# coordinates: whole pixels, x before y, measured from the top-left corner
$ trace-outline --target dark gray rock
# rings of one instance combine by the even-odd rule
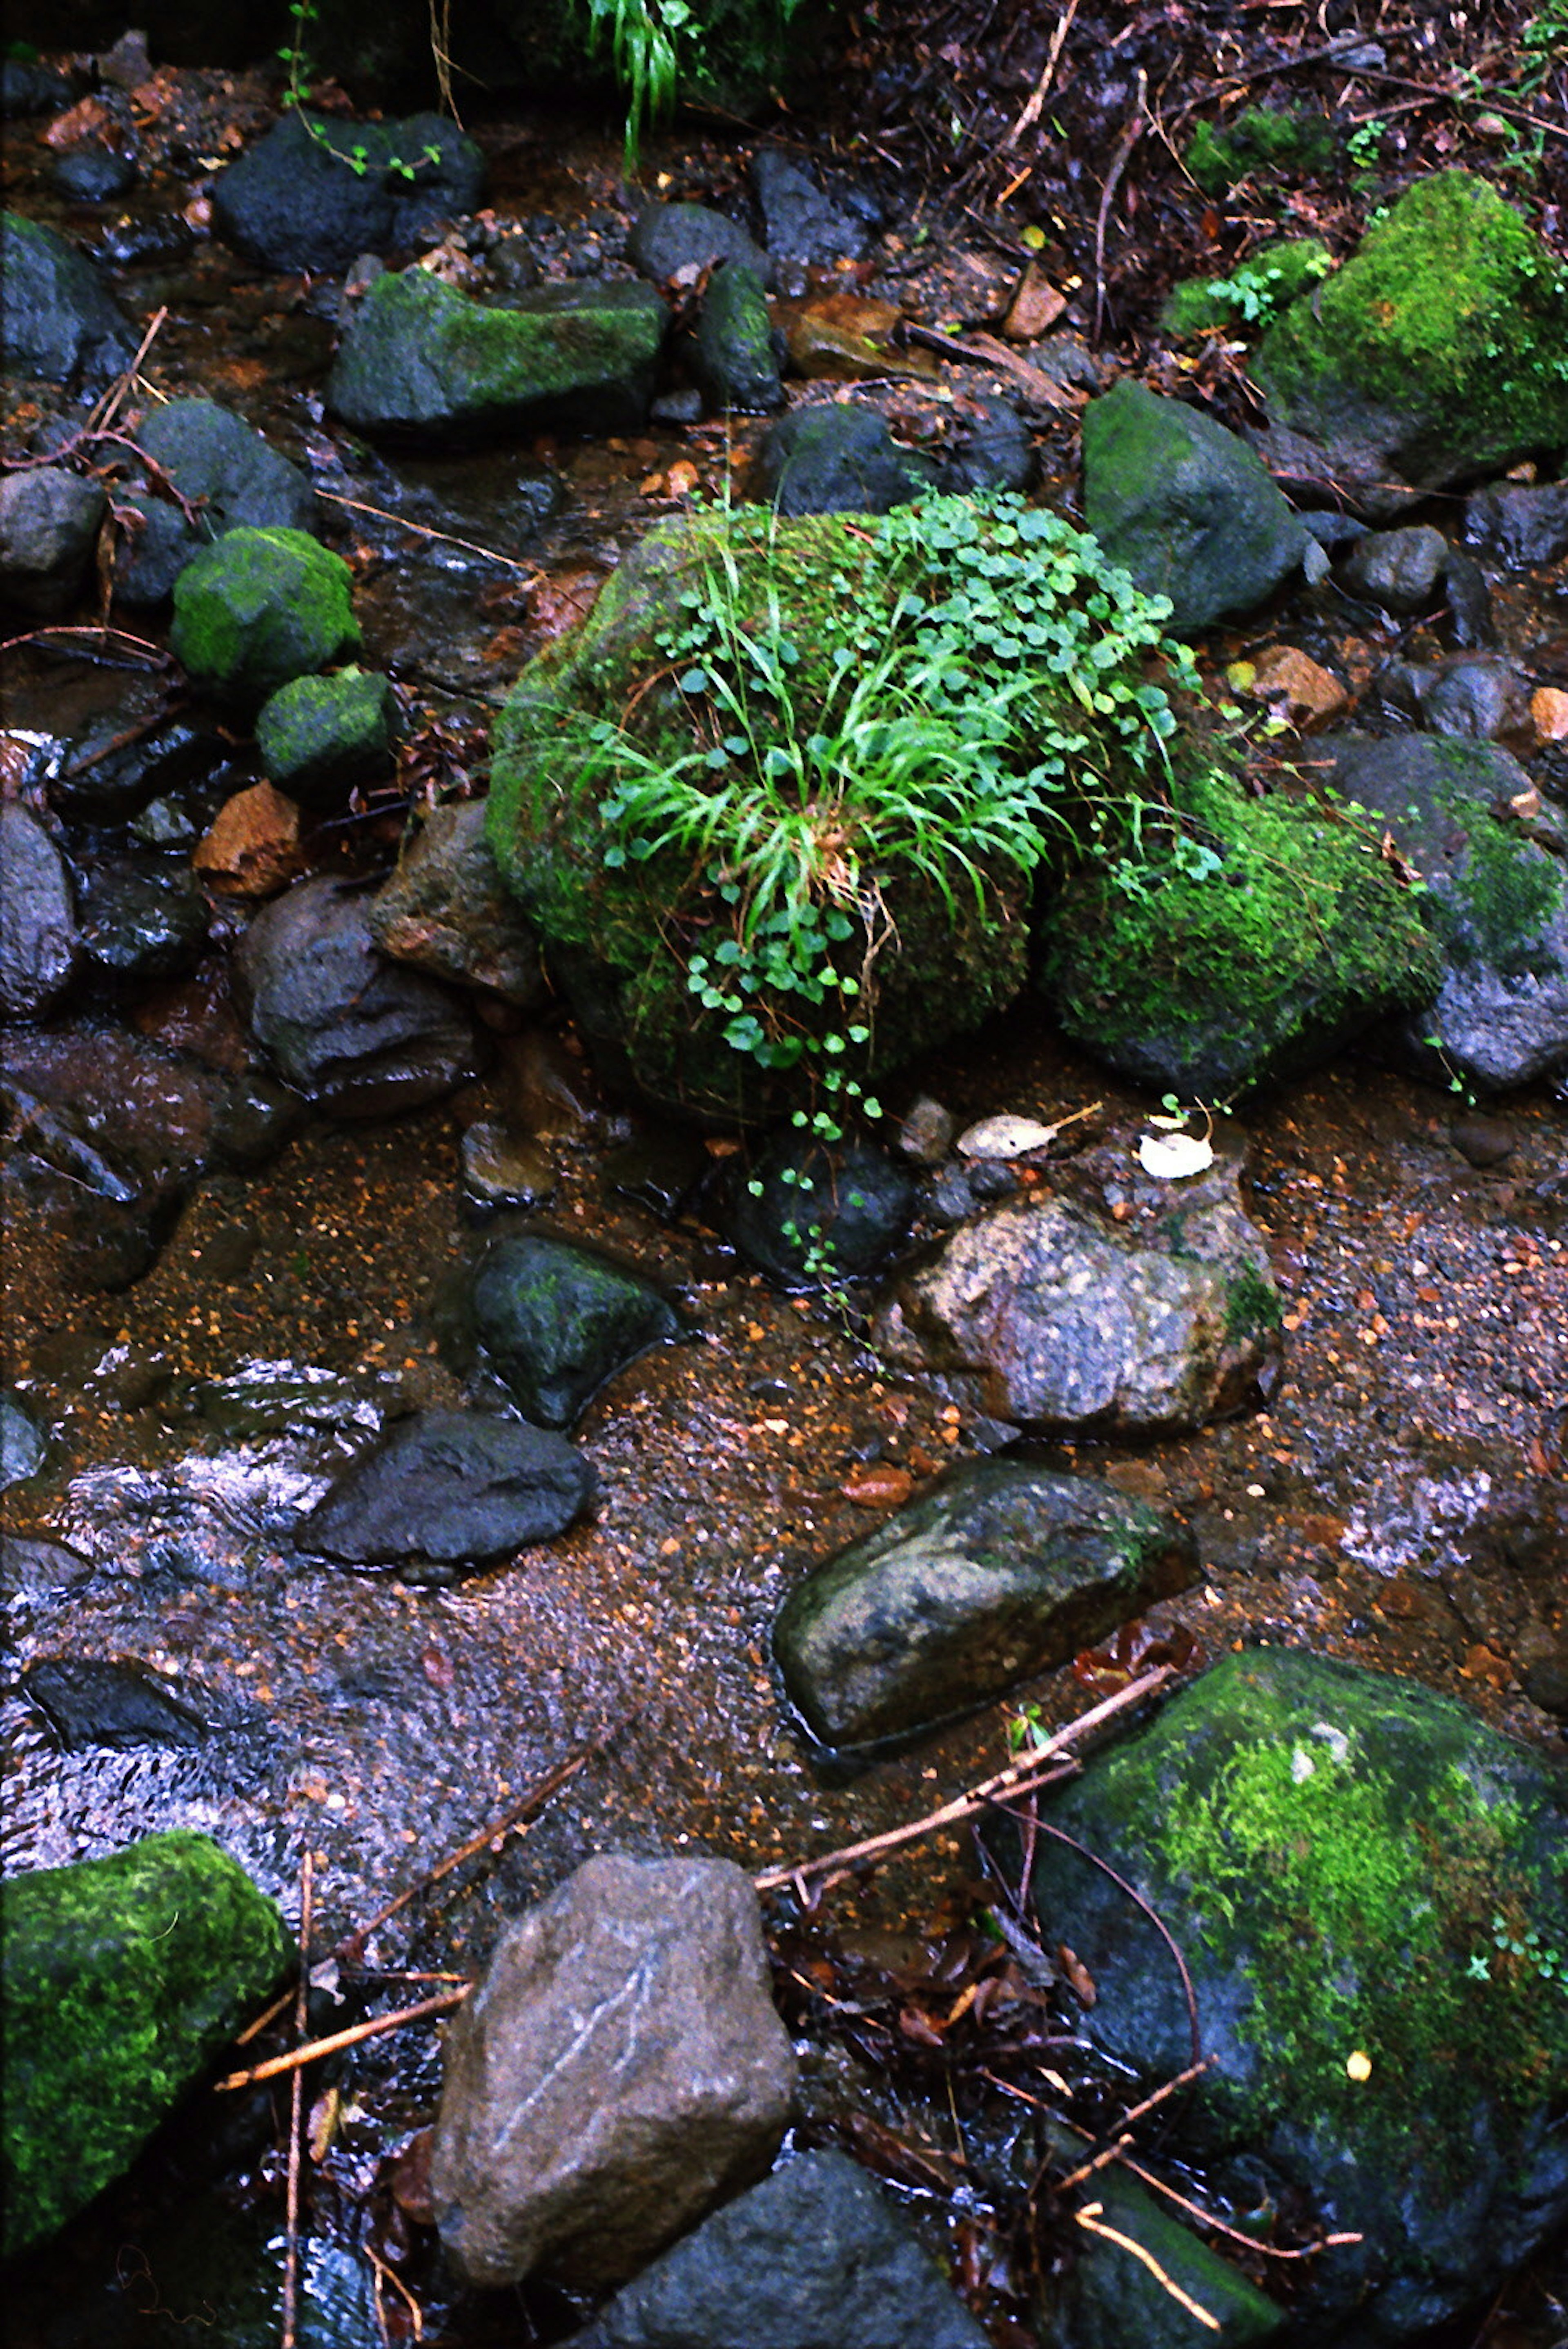
[[[1501,1090],[1568,1070],[1568,888],[1563,862],[1532,842],[1508,815],[1509,802],[1532,788],[1519,763],[1494,744],[1424,737],[1369,738],[1346,734],[1324,738],[1319,745],[1333,788],[1372,812],[1427,885],[1418,907],[1442,948],[1446,967],[1437,998],[1384,1034],[1382,1041],[1401,1061],[1447,1085],[1456,1076],[1480,1090]]]
[[[38,61],[7,56],[0,64],[0,118],[9,120],[60,112],[72,101],[73,90],[67,75]]]
[[[1459,648],[1495,648],[1501,642],[1488,583],[1479,562],[1459,548],[1449,548],[1444,584],[1449,632],[1453,644]]]
[[[435,977],[481,989],[520,1009],[537,1009],[548,997],[540,942],[517,901],[503,882],[485,836],[485,805],[475,800],[434,808],[369,905],[369,932],[383,953]]]
[[[56,616],[68,606],[83,585],[108,500],[100,484],[55,467],[40,467],[6,475],[0,482],[0,595],[26,612],[42,618]]]
[[[21,1675],[20,1687],[43,1713],[61,1751],[75,1752],[95,1747],[130,1749],[145,1747],[188,1748],[202,1744],[208,1729],[201,1714],[163,1684],[147,1667],[128,1660],[58,1656],[33,1663]]]
[[[351,666],[328,676],[297,678],[271,697],[256,716],[256,739],[266,777],[289,797],[308,809],[328,811],[339,805],[355,787],[388,771],[400,718],[399,704],[388,678]]]
[[[627,240],[627,257],[649,278],[659,284],[668,283],[682,271],[702,270],[717,263],[732,263],[768,282],[770,260],[742,227],[721,213],[695,202],[650,203],[639,213]]]
[[[1126,378],[1083,412],[1084,508],[1085,526],[1145,593],[1166,595],[1172,605],[1171,629],[1179,636],[1225,614],[1252,610],[1283,584],[1301,564],[1307,534],[1254,452],[1210,418]]]
[[[691,365],[711,409],[764,414],[784,406],[784,396],[761,274],[742,264],[727,260],[715,270],[702,299]]]
[[[569,2349],[982,2349],[986,2337],[956,2297],[891,2199],[846,2154],[826,2149],[794,2158],[711,2217],[616,2296]]]
[[[936,484],[940,471],[930,459],[895,447],[885,418],[872,408],[836,401],[829,406],[799,409],[770,427],[756,462],[756,494],[785,515],[841,512],[881,513],[919,498]]]
[[[1471,495],[1465,504],[1465,538],[1467,543],[1511,568],[1529,568],[1554,563],[1568,552],[1568,481],[1541,485],[1506,484]]]
[[[1032,485],[1038,465],[1032,434],[1015,407],[1005,399],[988,399],[981,403],[981,415],[968,420],[959,444],[943,460],[940,485],[944,494],[972,495],[992,490],[1025,491]]]
[[[373,942],[368,897],[338,880],[319,876],[300,883],[264,908],[250,926],[235,960],[250,998],[252,1029],[286,1081],[337,1118],[389,1116],[438,1098],[472,1076],[478,1063],[472,1024],[466,1009],[436,983],[383,957]]]
[[[450,119],[431,113],[385,122],[353,122],[290,111],[217,180],[213,191],[213,217],[218,232],[249,258],[272,270],[336,273],[346,270],[362,253],[386,253],[412,243],[441,222],[473,210],[483,189],[484,171],[482,151]],[[394,168],[399,162],[414,166],[411,180]],[[355,150],[363,150],[364,170],[354,168]]]
[[[950,1390],[992,1418],[1039,1428],[1092,1427],[1152,1433],[1195,1426],[1240,1408],[1278,1359],[1281,1308],[1263,1240],[1241,1208],[1235,1164],[1220,1163],[1176,1187],[1128,1174],[1136,1216],[1122,1223],[1066,1198],[1040,1194],[988,1210],[897,1277],[872,1326],[877,1350],[894,1365],[943,1374]]]
[[[88,139],[59,154],[50,173],[57,191],[69,202],[92,204],[109,203],[127,194],[136,184],[140,174],[135,153]]]
[[[1378,693],[1388,705],[1436,734],[1470,740],[1491,740],[1529,731],[1530,685],[1522,671],[1501,658],[1478,656],[1430,665],[1394,663],[1377,677]]]
[[[177,976],[193,969],[207,938],[210,916],[206,897],[187,860],[151,854],[105,856],[93,859],[78,895],[78,916],[80,943],[86,957],[101,970],[119,978],[147,978]]]
[[[7,362],[10,368],[63,384],[99,385],[123,371],[134,355],[135,340],[130,326],[100,274],[81,253],[48,227],[8,212],[0,220],[0,249]]]
[[[505,307],[482,305],[417,268],[379,277],[360,301],[343,337],[327,388],[327,406],[355,429],[396,439],[454,442],[557,429],[583,434],[636,429],[647,418],[669,315],[653,288],[640,283],[576,281],[529,293]]]
[[[182,569],[174,583],[174,616],[168,644],[199,689],[245,715],[294,678],[317,671],[358,648],[361,636],[351,608],[351,574],[346,563],[304,533],[286,527],[241,527],[200,550]]]
[[[47,1439],[29,1411],[11,1392],[0,1389],[0,1490],[29,1479],[41,1467],[47,1449]]]
[[[199,790],[233,756],[233,747],[209,719],[184,713],[163,717],[168,689],[159,682],[136,683],[111,708],[61,744],[48,788],[51,805],[67,820],[104,825],[125,822],[155,798],[195,799]]]
[[[152,608],[170,595],[180,572],[204,543],[236,527],[282,528],[313,533],[318,529],[318,502],[306,477],[240,418],[209,399],[173,400],[147,417],[136,432],[137,444],[200,513],[194,523],[153,481],[123,492],[119,502],[133,516],[116,555],[114,591],[117,598],[133,608]]]
[[[828,1147],[787,1131],[774,1138],[748,1167],[740,1160],[724,1203],[724,1225],[729,1237],[762,1269],[788,1287],[813,1287],[865,1275],[880,1266],[908,1234],[914,1209],[917,1185],[906,1166],[869,1142],[855,1140]]]
[[[1228,1657],[1170,1701],[1149,1729],[1091,1761],[1082,1778],[1042,1805],[1042,1818],[1083,1848],[1047,1837],[1036,1845],[1032,1880],[1033,1913],[1085,1964],[1098,1992],[1079,2029],[1137,2082],[1164,2082],[1193,2059],[1185,1988],[1149,1912],[1176,1931],[1190,1976],[1206,2070],[1183,2107],[1170,2157],[1195,2149],[1221,2193],[1228,2170],[1280,2199],[1302,2195],[1317,2228],[1359,2238],[1320,2254],[1293,2281],[1292,2341],[1363,2349],[1414,2340],[1477,2306],[1568,2217],[1568,2146],[1552,2115],[1568,2066],[1568,2001],[1531,1953],[1568,1946],[1568,1783],[1561,1767],[1416,1684],[1293,1650],[1270,1646]],[[1016,1881],[1018,1831],[1010,1822],[985,1832]],[[1104,1860],[1148,1905],[1138,1907],[1085,1852]]]
[[[446,2251],[469,2282],[498,2286],[537,2271],[577,2289],[604,2290],[625,2281],[720,2200],[764,2176],[776,2154],[794,2098],[794,2057],[774,2008],[755,1891],[738,1867],[715,1860],[641,1860],[608,1855],[588,1860],[562,1886],[505,1930],[483,1983],[454,2019],[446,2047],[446,2075],[431,2161],[431,2199]]]
[[[351,1565],[394,1565],[424,1558],[437,1563],[481,1562],[556,1537],[583,1513],[593,1495],[591,1466],[563,1438],[527,1423],[473,1413],[429,1411],[396,1423],[330,1487],[296,1527],[296,1546],[306,1554]]]
[[[791,1592],[776,1619],[773,1642],[788,1695],[815,1738],[830,1747],[856,1746],[919,1733],[1000,1695],[1019,1682],[1056,1666],[1197,1578],[1197,1550],[1190,1533],[1149,1506],[1086,1477],[1059,1475],[1020,1461],[969,1464],[816,1568]]]
[[[17,801],[0,802],[0,1010],[12,1019],[36,1019],[48,1009],[67,985],[77,967],[78,946],[70,885],[63,859],[44,826]]]
[[[1412,525],[1391,531],[1368,533],[1357,538],[1337,565],[1337,577],[1351,594],[1363,597],[1395,614],[1408,615],[1422,611],[1435,600],[1447,569],[1450,548],[1440,532],[1429,525]]]
[[[47,1537],[0,1531],[0,1599],[9,1601],[54,1597],[85,1583],[94,1571],[92,1562],[68,1545]],[[0,1425],[12,1406],[0,1396]]]
[[[528,1235],[493,1240],[480,1259],[472,1285],[472,1308],[474,1334],[517,1403],[529,1418],[548,1428],[571,1425],[600,1387],[649,1347],[678,1338],[682,1325],[673,1307],[649,1283],[590,1251],[548,1237]]]
[[[1192,2349],[1199,2328],[1178,2292],[1212,2320],[1201,2332],[1211,2349],[1252,2349],[1284,2333],[1287,2314],[1215,2248],[1205,2243],[1134,2179],[1114,2165],[1093,2178],[1093,2195],[1101,2206],[1100,2224],[1115,2231],[1120,2242],[1077,2229],[1083,2238],[1053,2310],[1054,2349]],[[1126,2247],[1138,2245],[1153,2266]],[[1086,2139],[1074,2159],[1089,2156]]]
[[[0,1070],[17,1133],[5,1175],[16,1199],[24,1200],[62,1232],[79,1276],[95,1287],[119,1289],[139,1278],[154,1260],[201,1171],[214,1154],[226,1086],[217,1073],[114,1029],[61,1026],[36,1033],[14,1027],[0,1036]]]
[[[809,173],[776,149],[763,148],[751,159],[750,176],[765,222],[765,242],[781,289],[792,293],[803,290],[810,266],[831,268],[838,259],[859,260],[870,248],[880,228],[879,207],[847,182],[837,182],[831,193],[825,193]]]

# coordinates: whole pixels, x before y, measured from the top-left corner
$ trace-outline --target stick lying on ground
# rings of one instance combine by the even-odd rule
[[[978,1786],[919,1819],[810,1861],[767,1870],[753,1879],[759,1893],[793,1887],[805,1901],[808,1882],[817,1881],[823,1889],[865,1863],[947,1826],[979,1815],[1001,1796],[1032,1793],[1075,1773],[1079,1764],[1070,1756],[1059,1758],[1075,1741],[1167,1684],[1175,1675],[1174,1666],[1162,1665],[1142,1675]]]

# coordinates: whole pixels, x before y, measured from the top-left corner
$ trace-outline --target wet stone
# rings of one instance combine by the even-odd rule
[[[192,521],[163,488],[150,482],[121,492],[118,502],[136,515],[116,554],[114,587],[117,599],[133,607],[151,608],[169,597],[179,574],[204,544],[235,527],[284,528],[312,533],[317,529],[318,505],[307,478],[241,419],[213,401],[192,398],[171,401],[147,417],[137,429],[136,441],[182,496],[200,510]]]
[[[92,1562],[66,1543],[46,1536],[0,1531],[0,1600],[50,1599],[78,1587],[92,1576]],[[0,1423],[8,1406],[0,1400]]]
[[[65,610],[82,585],[107,502],[102,486],[58,468],[40,467],[10,474],[0,480],[0,595],[30,614],[48,619]]]
[[[256,719],[256,738],[267,778],[292,800],[311,810],[329,810],[340,804],[353,788],[388,771],[400,709],[389,678],[351,666],[327,677],[302,677],[285,686],[264,705]]]
[[[202,1716],[143,1667],[130,1661],[59,1656],[33,1664],[21,1675],[21,1687],[47,1719],[57,1744],[66,1753],[98,1747],[126,1750],[143,1747],[186,1748],[200,1744],[208,1733]]]
[[[486,839],[484,802],[467,802],[432,809],[391,876],[376,894],[368,916],[370,933],[384,954],[436,977],[480,988],[521,1009],[537,1009],[548,994],[537,935],[503,881]]]
[[[231,755],[231,747],[210,722],[184,714],[164,716],[165,690],[157,684],[134,684],[113,708],[92,720],[61,746],[57,771],[49,783],[50,804],[67,820],[108,824],[128,820],[151,802],[165,795],[184,802]]]
[[[372,938],[367,899],[350,886],[326,876],[300,883],[257,915],[238,953],[237,965],[251,999],[252,1029],[286,1081],[337,1118],[388,1116],[438,1098],[474,1074],[476,1045],[467,1009],[434,982],[382,957]]]
[[[1471,496],[1465,503],[1465,542],[1511,568],[1524,569],[1554,563],[1568,552],[1568,481],[1538,486],[1504,484]]]
[[[915,1183],[907,1167],[872,1143],[857,1141],[829,1146],[787,1133],[774,1141],[729,1185],[723,1210],[726,1233],[756,1266],[788,1287],[809,1287],[865,1275],[879,1267],[908,1235],[915,1201]]]
[[[563,1438],[525,1422],[472,1413],[425,1412],[395,1424],[335,1483],[296,1527],[296,1545],[304,1554],[348,1565],[477,1564],[555,1537],[582,1514],[593,1496],[594,1478],[590,1464]]]
[[[206,940],[209,920],[207,902],[198,881],[185,861],[146,855],[97,859],[88,868],[78,906],[81,944],[88,959],[103,972],[119,978],[143,978],[184,975],[195,967]]]
[[[715,269],[702,302],[691,365],[712,409],[747,413],[768,413],[784,406],[784,398],[762,278],[757,271],[730,260]]]
[[[478,147],[444,117],[431,113],[388,121],[348,121],[290,111],[216,181],[213,192],[213,224],[247,257],[277,271],[340,272],[362,254],[412,243],[422,232],[473,209],[483,184],[483,160]],[[350,160],[359,149],[368,168],[356,171]],[[413,166],[411,177],[398,169],[400,164]]]
[[[527,1208],[542,1205],[556,1187],[557,1173],[552,1159],[535,1141],[512,1135],[503,1125],[483,1120],[465,1129],[460,1147],[464,1200],[483,1216],[511,1208]]]
[[[41,823],[16,801],[0,802],[0,1010],[12,1019],[35,1019],[46,1013],[68,984],[78,964],[78,942],[70,885],[60,853]]]
[[[506,1929],[481,1986],[452,2022],[431,2166],[431,2199],[446,2251],[467,2281],[493,2287],[538,2272],[576,2289],[603,2290],[624,2282],[716,2203],[765,2174],[775,2156],[794,2099],[795,2066],[789,2038],[774,2008],[756,1894],[739,1867],[715,1860],[644,1860],[611,1854],[587,1860],[559,1889]]]
[[[652,203],[640,212],[627,241],[627,258],[649,279],[663,285],[685,271],[695,274],[718,263],[729,263],[767,280],[770,262],[744,229],[726,216],[696,202]]]
[[[970,1464],[810,1573],[788,1598],[774,1625],[774,1650],[788,1693],[815,1738],[832,1747],[855,1746],[921,1733],[1070,1658],[1197,1578],[1197,1555],[1191,1534],[1152,1507],[1085,1477],[1063,1476],[1016,1461]]]
[[[575,1421],[598,1389],[649,1347],[678,1338],[683,1327],[675,1309],[649,1282],[588,1250],[547,1237],[504,1237],[490,1243],[480,1260],[471,1290],[473,1332],[499,1376],[526,1416],[546,1427],[566,1427]]]
[[[876,202],[847,182],[839,181],[826,193],[808,172],[776,149],[762,148],[753,157],[749,174],[764,218],[768,251],[782,290],[789,294],[803,290],[810,266],[830,267],[840,258],[859,260],[877,240],[881,215]]]
[[[47,1450],[47,1438],[22,1401],[7,1392],[0,1392],[0,1489],[6,1489],[33,1476],[43,1464]]]
[[[1018,410],[1006,399],[988,399],[979,403],[981,413],[968,421],[958,446],[943,463],[940,485],[943,494],[971,495],[992,490],[1026,491],[1033,481],[1037,462],[1033,436]]]
[[[849,2157],[831,2148],[794,2158],[716,2214],[616,2295],[587,2331],[572,2337],[574,2349],[982,2349],[986,2337],[956,2297],[890,2197]]]
[[[89,140],[66,150],[56,159],[51,175],[56,190],[69,202],[91,204],[107,204],[127,194],[136,184],[140,173],[135,154]]]
[[[249,713],[293,679],[314,673],[358,647],[361,636],[351,608],[352,576],[347,563],[294,527],[234,528],[187,563],[174,583],[174,616],[168,643],[198,689],[241,712]]]
[[[134,356],[135,338],[105,279],[83,254],[51,229],[8,212],[0,220],[0,258],[3,262],[7,363],[14,369],[63,384],[100,385],[120,372]]]
[[[769,429],[756,466],[756,493],[786,516],[837,512],[882,513],[918,498],[935,485],[939,471],[930,460],[895,447],[886,419],[877,410],[860,405],[836,402],[826,407],[798,409]]]
[[[1396,614],[1409,615],[1424,610],[1436,596],[1447,568],[1449,549],[1441,533],[1428,525],[1415,525],[1393,531],[1370,533],[1357,539],[1337,566],[1339,578],[1348,591]]]

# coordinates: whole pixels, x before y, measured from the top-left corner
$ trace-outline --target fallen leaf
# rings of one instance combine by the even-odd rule
[[[1056,1946],[1056,1959],[1062,1972],[1075,1994],[1085,2008],[1093,2008],[1097,2002],[1097,1989],[1093,1977],[1074,1951],[1063,1941]]]
[[[1531,697],[1530,711],[1539,740],[1543,742],[1568,741],[1568,692],[1554,687],[1541,687]]]
[[[871,1464],[853,1474],[839,1488],[844,1497],[859,1506],[868,1507],[891,1507],[899,1506],[909,1499],[912,1491],[913,1480],[909,1470],[899,1465]]]
[[[311,2161],[319,2166],[324,2160],[337,2136],[341,2110],[341,2092],[335,2086],[324,2092],[311,2107],[308,2122],[308,2149]]]
[[[416,2132],[395,2158],[390,2176],[390,2193],[399,2209],[418,2223],[429,2226],[435,2224],[430,2170],[434,2130],[433,2124]]]
[[[698,468],[690,460],[680,460],[670,466],[667,476],[669,495],[678,498],[689,497],[697,488],[700,479]]]
[[[192,855],[192,866],[218,895],[263,896],[274,894],[307,868],[308,861],[300,845],[300,812],[296,804],[265,781],[230,798],[221,808],[211,827]]]
[[[1032,263],[1025,268],[1006,316],[1003,331],[1010,339],[1025,343],[1036,340],[1047,332],[1067,307],[1067,298]]]
[[[1183,1133],[1147,1134],[1140,1137],[1137,1152],[1139,1161],[1145,1171],[1161,1180],[1184,1180],[1201,1173],[1213,1164],[1214,1154],[1212,1144],[1205,1139]]]
[[[57,118],[42,134],[43,143],[55,151],[68,149],[107,131],[111,124],[108,109],[97,98],[86,97]]]
[[[960,1154],[970,1159],[1011,1160],[1048,1145],[1061,1129],[1025,1117],[1004,1112],[981,1120],[961,1134],[955,1146]]]
[[[531,628],[540,642],[550,642],[586,618],[596,602],[606,574],[596,568],[577,567],[558,572],[535,582],[528,596],[528,613]]]

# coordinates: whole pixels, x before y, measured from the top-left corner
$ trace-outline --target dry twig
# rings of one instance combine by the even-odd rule
[[[223,2078],[214,2084],[216,2092],[234,2092],[286,2074],[296,2074],[307,2064],[397,2028],[450,2010],[461,2004],[471,1994],[472,1982],[394,2013],[371,2019]]]

